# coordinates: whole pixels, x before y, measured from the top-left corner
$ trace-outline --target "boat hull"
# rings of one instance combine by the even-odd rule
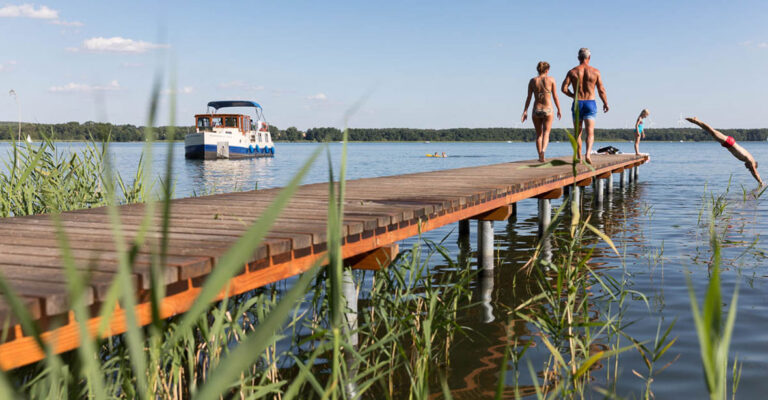
[[[227,155],[222,155],[216,145],[204,145],[189,145],[185,146],[185,157],[188,159],[234,159],[249,158],[274,157],[274,152],[262,153],[251,152],[249,148],[235,147],[229,147]]]
[[[250,143],[246,140],[232,135],[225,135],[205,132],[207,133],[198,133],[188,134],[185,139],[185,158],[190,159],[232,159],[274,157],[275,151],[274,145],[270,143]]]

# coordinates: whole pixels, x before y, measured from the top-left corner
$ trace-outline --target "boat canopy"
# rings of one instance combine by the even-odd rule
[[[231,101],[212,101],[208,103],[208,107],[211,107],[217,110],[221,108],[232,107],[253,107],[261,110],[261,106],[257,103],[252,101],[238,100],[233,100]]]

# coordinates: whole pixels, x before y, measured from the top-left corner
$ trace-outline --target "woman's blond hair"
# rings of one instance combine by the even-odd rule
[[[640,114],[641,117],[644,116],[646,117],[650,115],[650,113],[648,109],[643,109]]]

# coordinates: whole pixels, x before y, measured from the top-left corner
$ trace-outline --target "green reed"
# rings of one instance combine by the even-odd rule
[[[716,196],[712,195],[702,203],[702,213],[706,213],[708,222],[707,226],[711,256],[709,267],[710,275],[705,295],[701,307],[697,299],[689,276],[688,283],[692,312],[699,340],[702,363],[706,385],[711,399],[727,399],[728,393],[729,349],[737,312],[738,292],[738,285],[734,290],[730,303],[728,313],[723,316],[721,285],[722,244],[730,223],[730,218],[727,213],[728,202],[727,197],[730,186],[730,181],[725,192]],[[731,392],[734,397],[740,380],[741,366],[735,359],[732,366],[732,385]],[[722,231],[718,231],[719,224],[723,226]]]
[[[4,164],[5,170],[0,172],[0,192],[4,193],[0,201],[0,217],[19,216],[66,211],[107,205],[108,201],[103,185],[104,169],[108,143],[88,143],[82,151],[59,152],[50,138],[43,134],[41,142],[32,144],[11,142],[12,147]],[[129,185],[118,173],[114,178],[120,190],[118,201],[122,203],[132,203],[141,202],[146,199],[150,185],[144,180],[144,161],[139,160],[136,174]]]

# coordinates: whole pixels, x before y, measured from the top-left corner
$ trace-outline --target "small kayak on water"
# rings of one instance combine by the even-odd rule
[[[426,157],[441,158],[446,158],[449,156],[445,155],[438,155],[430,154],[426,154]]]

